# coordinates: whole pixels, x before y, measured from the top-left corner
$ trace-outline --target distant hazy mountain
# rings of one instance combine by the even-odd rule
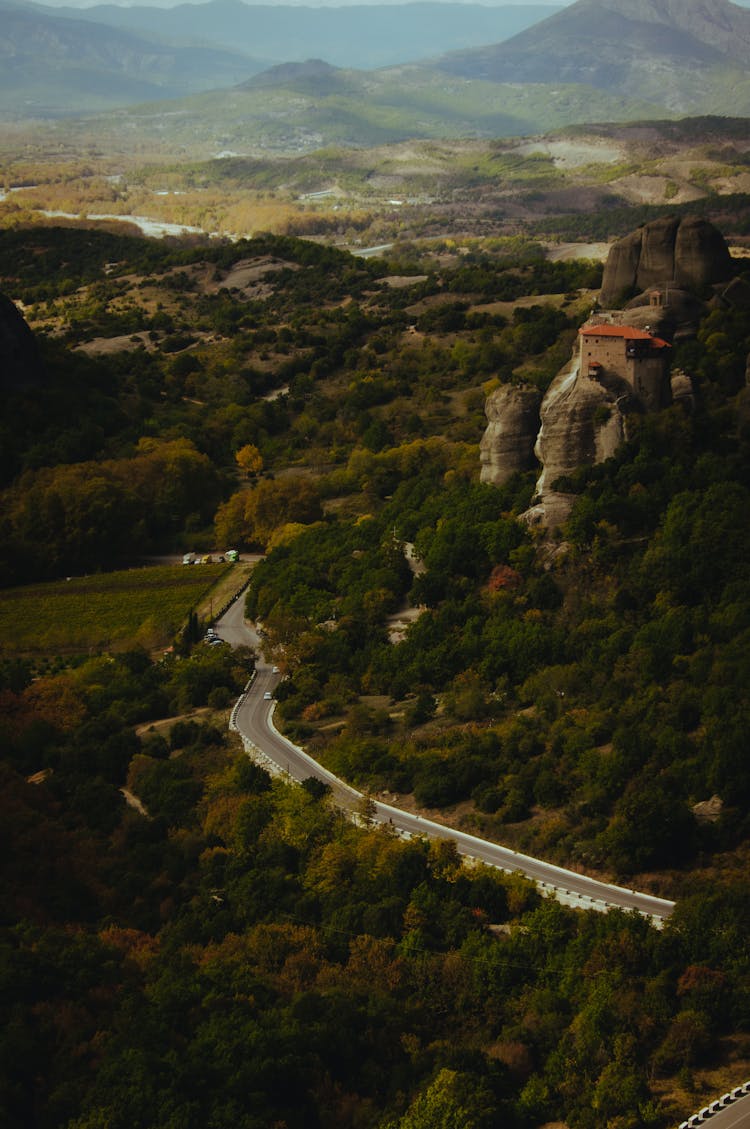
[[[136,139],[165,144],[196,155],[213,155],[217,153],[295,155],[333,146],[365,148],[415,138],[478,138],[532,135],[574,122],[635,120],[654,115],[650,104],[594,91],[589,87],[566,87],[564,100],[555,101],[548,86],[504,85],[453,78],[424,66],[405,66],[366,71],[335,68],[319,60],[278,65],[230,90],[217,90],[166,103],[132,107],[97,119],[95,127],[111,140],[115,134],[126,147]]]
[[[288,88],[297,92],[322,95],[333,95],[348,92],[363,93],[361,75],[335,67],[320,59],[310,59],[303,62],[295,62],[279,64],[252,77],[237,88],[241,90],[257,90],[265,88]]]
[[[189,142],[200,137],[222,149],[245,151],[248,147],[297,152],[325,144],[372,145],[412,137],[497,136],[536,132],[576,122],[613,121],[684,114],[750,115],[750,11],[724,0],[577,0],[504,42],[496,42],[500,33],[551,10],[544,5],[491,7],[434,2],[330,8],[251,6],[236,0],[221,0],[169,9],[103,6],[82,11],[0,0],[0,109],[23,113],[93,110],[214,90],[203,102],[138,113],[140,129],[155,115],[161,131],[187,130]],[[440,55],[448,44],[456,45],[476,35],[491,37],[494,44]],[[413,61],[381,66],[390,53]]]
[[[317,7],[278,5],[250,5],[237,0],[212,0],[202,4],[183,3],[171,9],[148,6],[97,5],[88,9],[56,8],[54,12],[107,24],[171,42],[210,44],[279,62],[302,61],[315,56],[333,65],[363,69],[394,65],[441,55],[454,48],[473,47],[503,41],[557,11],[557,4],[506,4],[494,7],[475,3],[427,2],[399,4],[369,4],[352,7]]]
[[[174,97],[208,88],[233,85],[266,65],[239,53],[210,47],[190,46],[173,47],[124,31],[85,20],[68,18],[34,6],[0,2],[0,109],[20,113],[64,113],[94,109],[157,98]]]
[[[524,83],[585,83],[607,92],[646,99],[677,113],[744,113],[750,91],[750,11],[725,0],[580,0],[509,40],[490,47],[451,53],[438,65],[452,74],[501,82]]]

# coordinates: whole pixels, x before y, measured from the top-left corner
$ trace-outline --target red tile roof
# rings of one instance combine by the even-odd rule
[[[595,336],[623,338],[627,340],[646,340],[651,342],[654,348],[670,347],[669,343],[642,330],[631,326],[616,325],[605,323],[598,325],[585,325],[578,332],[583,336]]]

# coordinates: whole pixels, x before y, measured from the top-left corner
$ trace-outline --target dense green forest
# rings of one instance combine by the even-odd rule
[[[2,584],[107,568],[134,554],[231,544],[264,553],[247,590],[247,614],[262,623],[266,651],[284,670],[276,719],[315,755],[366,792],[388,792],[485,836],[677,899],[676,911],[660,932],[636,915],[565,910],[516,876],[461,865],[453,847],[348,824],[315,782],[294,788],[252,764],[227,728],[227,710],[253,670],[254,655],[181,638],[175,652],[68,656],[51,667],[0,653],[3,1012],[0,1119],[12,1129],[268,1129],[495,1129],[564,1124],[572,1129],[664,1129],[750,1074],[746,869],[750,792],[745,761],[748,703],[750,420],[745,374],[750,339],[743,311],[714,308],[674,359],[694,380],[695,404],[631,419],[628,442],[608,462],[582,470],[562,485],[577,496],[568,524],[549,538],[518,520],[535,493],[533,472],[499,488],[478,483],[485,394],[499,383],[524,380],[544,390],[566,357],[601,277],[595,263],[548,263],[534,245],[376,263],[298,240],[267,238],[233,246],[169,247],[135,239],[38,229],[0,233],[0,289],[20,300],[40,340],[44,385],[3,393]],[[407,631],[394,634],[393,620],[408,607],[415,615]],[[253,278],[236,270],[244,259],[263,266]]]
[[[659,1101],[660,1084],[671,1077],[683,1103],[699,1102],[698,1070],[719,1066],[750,1017],[746,957],[747,901],[742,877],[695,884],[661,933],[635,915],[582,913],[542,900],[525,881],[483,868],[466,870],[449,844],[403,843],[384,830],[359,830],[344,821],[318,790],[273,781],[235,748],[224,725],[187,720],[135,738],[133,723],[238,692],[252,658],[223,649],[200,649],[192,658],[153,665],[143,652],[91,660],[47,682],[31,681],[20,665],[3,671],[5,717],[2,805],[3,1124],[12,1127],[289,1126],[472,1127],[533,1126],[564,1116],[572,1127],[668,1125],[671,1104]],[[126,806],[118,789],[126,785],[142,799],[148,818]],[[45,782],[26,783],[25,775],[46,765]]]

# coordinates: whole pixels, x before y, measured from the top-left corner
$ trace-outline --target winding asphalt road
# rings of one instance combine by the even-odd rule
[[[569,904],[603,910],[617,907],[626,910],[635,910],[660,924],[670,915],[675,904],[671,901],[608,884],[579,873],[567,870],[413,814],[380,801],[374,801],[373,821],[391,826],[401,835],[453,840],[460,854],[509,872],[521,872],[539,885],[542,890]],[[362,794],[333,775],[275,729],[272,718],[274,703],[270,696],[282,676],[259,657],[255,678],[234,710],[233,719],[241,735],[281,770],[298,782],[313,776],[329,785],[337,803],[350,811],[361,805]],[[216,624],[217,634],[232,646],[249,645],[258,651],[260,639],[243,618],[243,602],[240,597]]]
[[[750,1100],[748,1094],[734,1104],[729,1106],[712,1116],[709,1123],[713,1129],[747,1129],[750,1125]]]

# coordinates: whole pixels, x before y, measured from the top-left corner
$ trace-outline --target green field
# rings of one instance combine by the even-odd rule
[[[104,650],[121,650],[135,644],[152,649],[169,644],[189,613],[232,566],[223,564],[187,567],[172,565],[127,570],[4,590],[0,592],[0,657],[92,653]]]

